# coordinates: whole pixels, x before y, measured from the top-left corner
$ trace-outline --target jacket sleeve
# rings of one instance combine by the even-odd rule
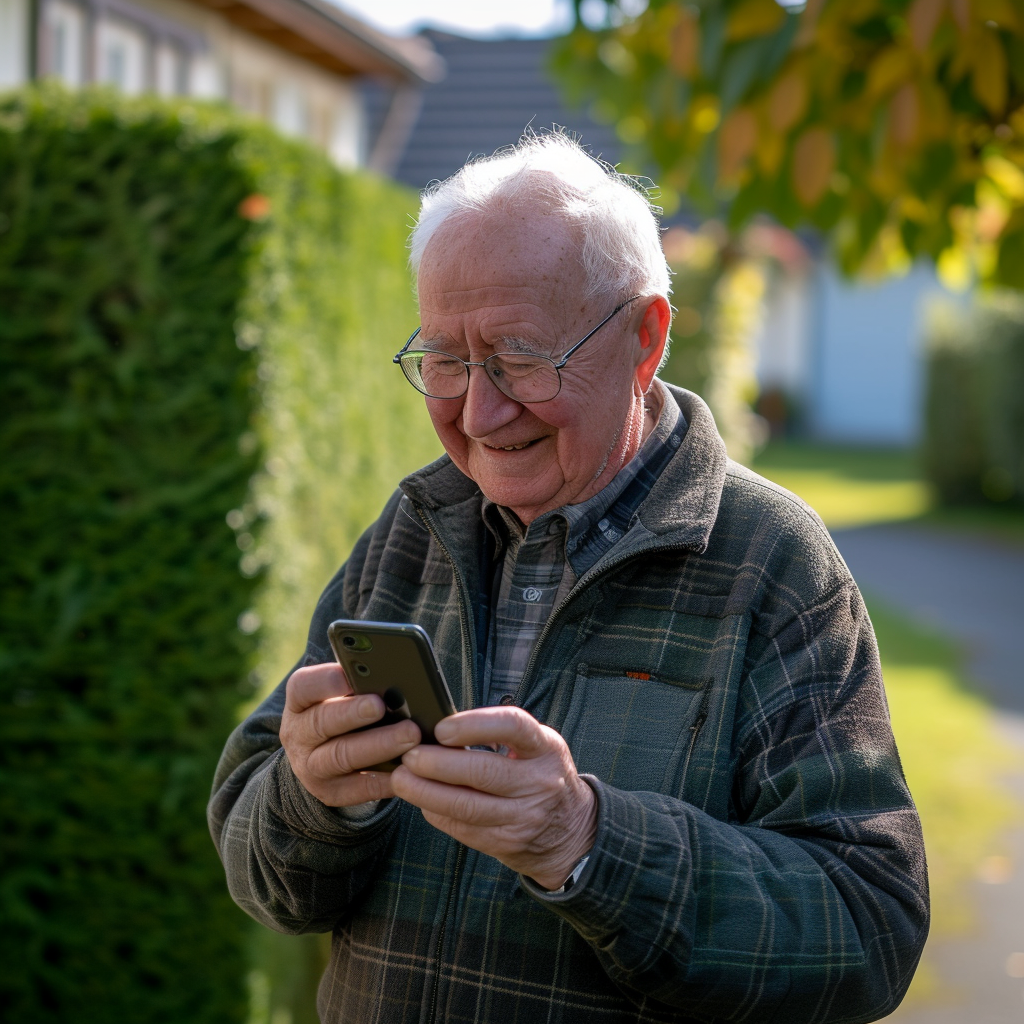
[[[591,778],[598,800],[598,833],[591,857],[577,884],[564,895],[550,896],[524,880],[524,887],[565,919],[588,941],[607,974],[636,1002],[677,1006],[696,1019],[808,1022],[858,1022],[878,1019],[896,1007],[910,982],[926,937],[929,917],[923,840],[892,737],[873,632],[855,584],[850,580],[798,614],[765,644],[756,662],[745,667],[733,735],[721,738],[732,747],[733,768],[729,820],[719,820],[687,802],[654,793],[621,791]]]
[[[328,931],[372,877],[377,856],[387,843],[397,818],[395,801],[385,801],[369,816],[358,820],[324,804],[308,793],[293,773],[280,741],[279,734],[287,679],[230,735],[219,763],[208,808],[209,827],[225,868],[229,890],[236,903],[256,920],[280,931],[291,933]],[[369,530],[320,598],[311,626],[306,652],[298,666],[331,661],[325,640],[327,627],[334,618],[351,616],[360,568],[371,536]]]

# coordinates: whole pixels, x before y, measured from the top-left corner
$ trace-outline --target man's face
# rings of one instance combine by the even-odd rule
[[[457,400],[425,400],[435,429],[451,459],[493,501],[512,509],[525,524],[553,508],[584,501],[601,489],[638,450],[643,426],[642,395],[655,371],[660,346],[651,366],[651,347],[643,348],[639,332],[644,302],[627,305],[561,369],[562,387],[556,398],[546,402],[521,405],[500,392],[479,366],[471,368],[468,392]],[[418,283],[422,331],[417,343],[477,362],[500,351],[530,351],[558,358],[606,316],[626,296],[610,295],[588,300],[576,242],[561,219],[537,206],[514,214],[470,214],[451,219],[433,236],[423,256]]]

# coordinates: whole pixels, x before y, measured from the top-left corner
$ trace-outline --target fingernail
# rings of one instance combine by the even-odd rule
[[[450,728],[442,720],[434,729],[434,735],[436,740],[440,743],[445,743],[450,737]]]
[[[357,710],[358,716],[362,719],[370,721],[380,718],[380,711],[378,701],[371,697],[360,700]]]

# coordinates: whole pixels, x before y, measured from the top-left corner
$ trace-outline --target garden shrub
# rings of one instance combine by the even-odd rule
[[[315,595],[401,475],[437,452],[420,403],[389,361],[417,320],[405,267],[404,238],[414,197],[393,185],[334,169],[321,154],[222,111],[45,87],[0,98],[0,500],[3,510],[0,602],[0,822],[3,852],[0,1010],[7,1021],[34,1022],[225,1024],[246,1019],[249,924],[231,903],[203,815],[215,762],[242,702],[252,698],[257,647],[276,672],[300,653]]]
[[[944,504],[1024,502],[1024,298],[1012,292],[997,292],[982,296],[969,309],[942,302],[931,308],[926,333],[927,368],[924,453],[925,472]]]

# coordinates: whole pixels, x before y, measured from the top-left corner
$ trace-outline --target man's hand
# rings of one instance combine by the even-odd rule
[[[422,745],[408,751],[391,778],[395,795],[421,808],[426,820],[464,844],[492,856],[547,889],[560,888],[579,860],[592,848],[596,829],[596,799],[590,787],[579,776],[563,737],[518,707],[490,707],[460,713],[443,720],[434,730],[440,746]],[[510,752],[508,756],[463,748],[477,745],[506,746]]]
[[[300,668],[288,680],[280,737],[293,771],[305,788],[315,797],[330,806],[350,806],[394,796],[389,773],[360,772],[368,767],[401,756],[421,741],[419,728],[410,720],[357,733],[352,731],[382,719],[385,709],[382,699],[375,694],[355,695],[348,684],[343,669],[334,663]]]

